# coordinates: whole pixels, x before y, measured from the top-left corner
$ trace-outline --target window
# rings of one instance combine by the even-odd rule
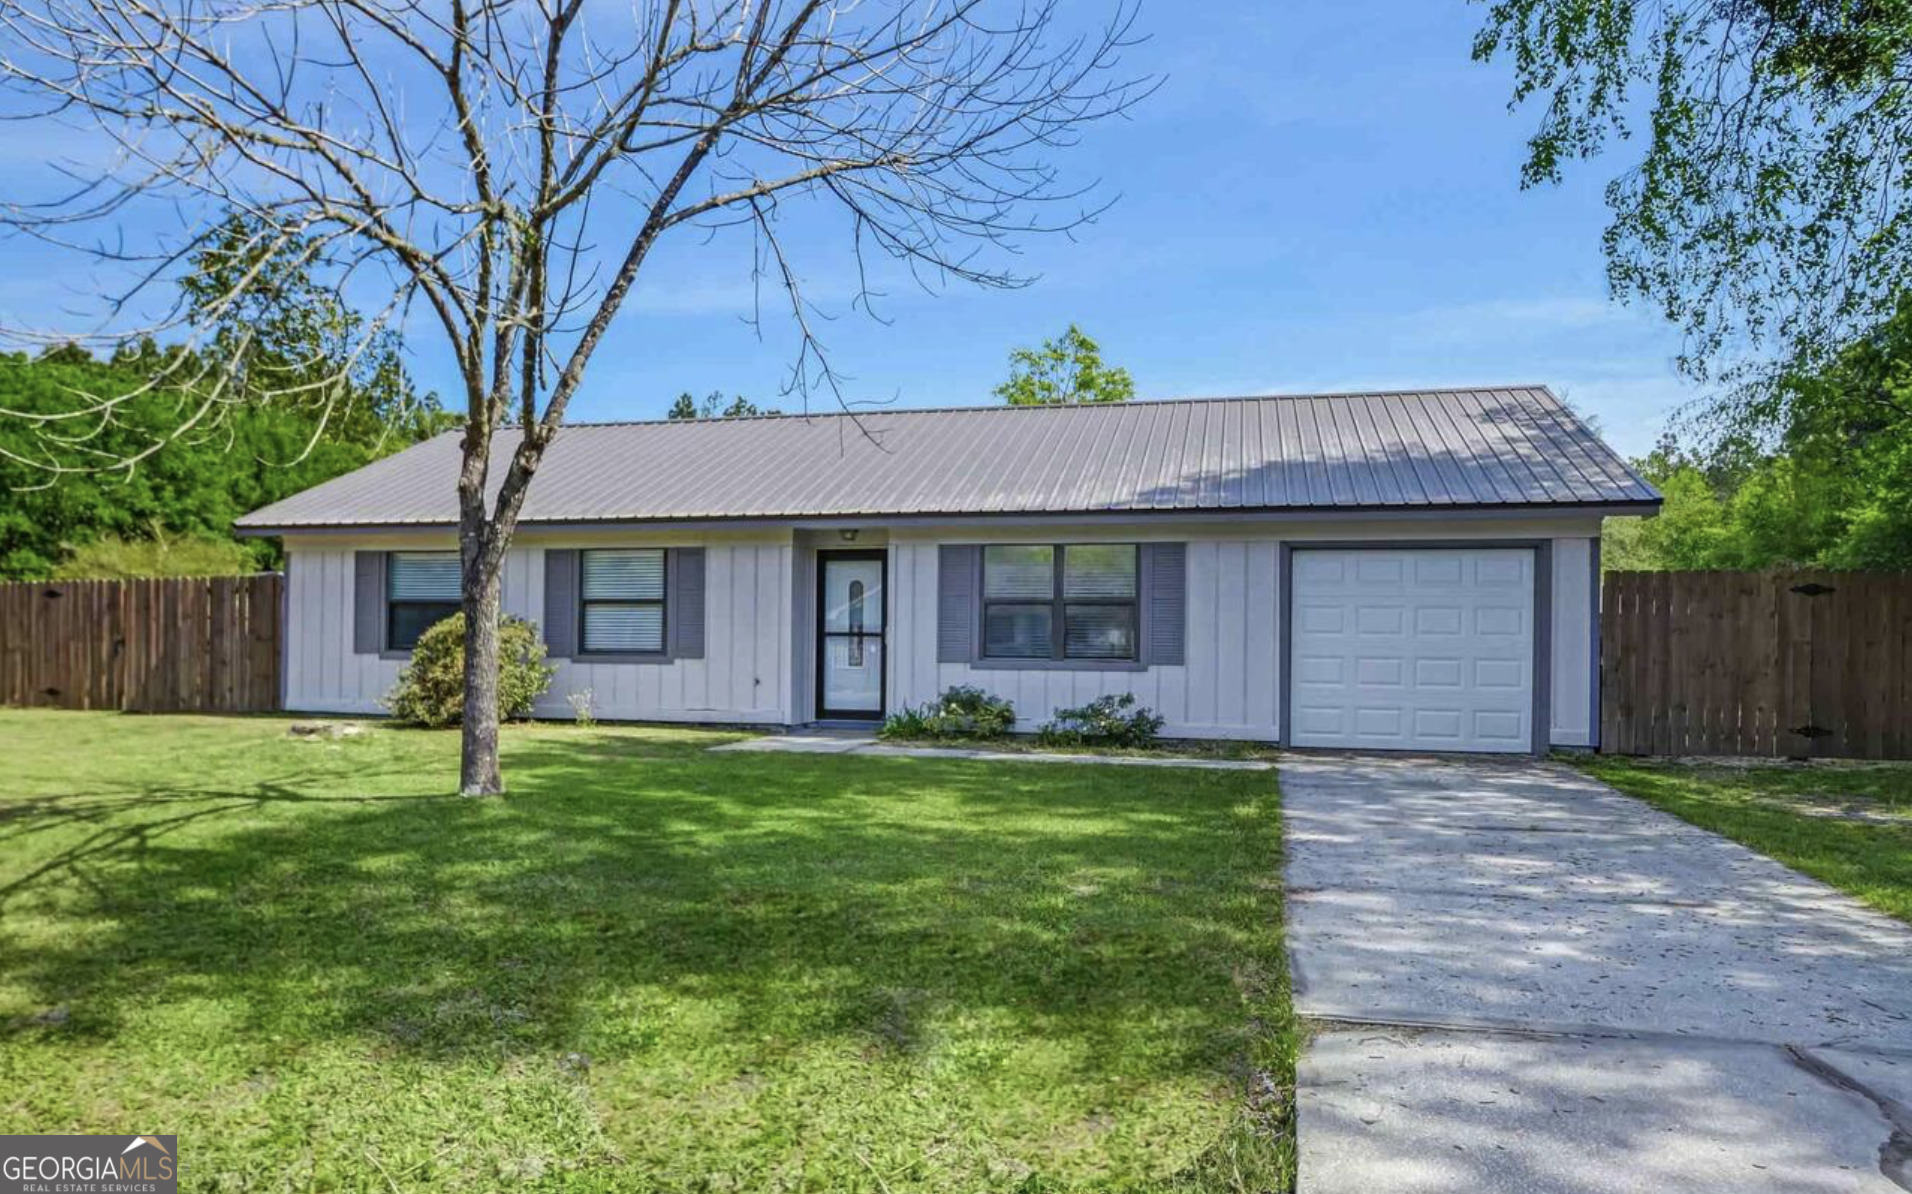
[[[864,641],[862,636],[865,630],[865,601],[866,587],[863,580],[851,580],[848,590],[848,621],[850,638],[849,643],[849,666],[859,668],[864,666]]]
[[[580,553],[581,651],[585,653],[662,653],[665,648],[665,551],[661,549],[586,550]]]
[[[423,632],[438,622],[460,612],[460,558],[456,552],[393,552],[387,556],[387,616],[385,649],[393,651],[410,651]]]
[[[1137,639],[1137,547],[1128,545],[990,546],[983,550],[983,657],[993,659],[1135,660]]]

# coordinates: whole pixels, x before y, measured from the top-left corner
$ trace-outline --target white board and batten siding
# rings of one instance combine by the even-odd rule
[[[1585,747],[1595,745],[1597,661],[1595,634],[1599,616],[1595,545],[1597,538],[1583,535],[1558,537],[1551,540],[1553,571],[1550,598],[1552,611],[1551,656],[1550,743],[1555,746]]]
[[[395,684],[402,661],[354,652],[355,584],[355,544],[327,543],[309,546],[288,540],[285,561],[284,680],[285,706],[289,711],[336,714],[373,714],[382,712],[377,700]]]
[[[938,662],[936,637],[938,541],[891,541],[892,594],[898,621],[918,629],[897,644],[893,654],[892,705],[925,703],[952,685],[975,685],[1012,701],[1018,713],[1018,730],[1031,731],[1061,708],[1081,705],[1100,696],[1128,693],[1166,719],[1162,733],[1173,737],[1272,740],[1278,735],[1278,542],[1272,539],[1187,539],[1186,574],[1186,663],[1137,670],[1010,669]]]
[[[788,723],[793,624],[790,603],[792,550],[788,535],[756,538],[712,537],[694,542],[705,549],[705,650],[702,658],[640,663],[559,659],[551,688],[536,708],[539,716],[570,718],[570,694],[590,690],[595,716],[607,719],[774,724]],[[287,542],[286,706],[293,711],[342,714],[382,713],[380,699],[395,682],[403,660],[353,653],[353,557],[358,550],[448,550],[446,541],[314,538]],[[545,548],[609,546],[687,546],[683,538],[608,541],[528,537],[505,561],[502,598],[506,613],[543,624]]]
[[[1161,522],[1045,528],[873,528],[857,546],[888,546],[889,658],[887,709],[926,703],[954,684],[974,684],[1014,701],[1022,730],[1032,730],[1059,710],[1109,694],[1131,693],[1166,719],[1168,735],[1278,741],[1281,733],[1281,557],[1284,544],[1302,553],[1309,541],[1546,540],[1551,546],[1548,743],[1567,747],[1593,743],[1596,518],[1550,520],[1269,522],[1172,526]],[[542,623],[546,549],[603,546],[702,546],[707,554],[704,658],[653,663],[562,661],[539,715],[569,718],[568,694],[590,689],[598,718],[787,725],[810,719],[815,645],[809,602],[814,549],[837,541],[798,530],[671,535],[526,533],[504,567],[504,604],[507,612]],[[938,548],[945,543],[1152,541],[1186,543],[1186,662],[1138,670],[1008,669],[938,661]],[[287,708],[297,711],[375,715],[402,661],[353,653],[354,553],[359,550],[449,549],[449,537],[343,535],[288,538]]]
[[[891,534],[892,618],[898,633],[892,649],[889,707],[922,704],[954,684],[976,685],[1015,703],[1019,730],[1031,731],[1061,708],[1080,705],[1102,695],[1130,693],[1166,719],[1163,734],[1180,737],[1280,741],[1282,703],[1280,554],[1284,543],[1302,554],[1310,541],[1545,540],[1551,547],[1549,694],[1546,745],[1583,746],[1593,743],[1593,636],[1597,610],[1593,570],[1598,520],[1584,519],[1458,522],[1437,526],[1402,521],[1191,528],[1179,534],[1152,525],[1120,531],[1106,527],[1027,531]],[[937,661],[938,546],[945,543],[1120,541],[1124,537],[1139,541],[1173,539],[1186,543],[1187,608],[1185,664],[1134,670],[1007,669]],[[1515,727],[1523,746],[1530,742],[1528,718]],[[1531,660],[1532,626],[1521,634]],[[1524,572],[1519,585],[1530,586],[1533,578]]]

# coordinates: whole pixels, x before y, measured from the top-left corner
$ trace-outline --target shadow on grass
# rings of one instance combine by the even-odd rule
[[[43,926],[0,943],[0,971],[68,1014],[57,1030],[30,1019],[7,1026],[9,1034],[61,1032],[74,1041],[115,1037],[129,1011],[178,992],[212,997],[240,1010],[235,1030],[296,1042],[348,1036],[423,1055],[576,1050],[603,1060],[644,1056],[671,1030],[646,1016],[646,996],[691,996],[721,1019],[716,1032],[752,1033],[773,1050],[846,1035],[904,1056],[923,1050],[941,1023],[987,1016],[1044,1039],[1068,1038],[1085,1058],[1125,1081],[1241,1067],[1250,1032],[1240,986],[1278,986],[1272,820],[1260,828],[1242,776],[1125,776],[916,761],[711,757],[692,749],[635,749],[615,738],[521,742],[508,760],[515,790],[507,801],[341,794],[304,787],[297,775],[242,791],[155,790],[35,800],[7,808],[0,845],[22,851],[40,834],[64,843],[0,890],[6,913]]]

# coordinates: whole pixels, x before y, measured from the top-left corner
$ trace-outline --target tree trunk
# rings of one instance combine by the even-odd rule
[[[462,720],[460,795],[471,797],[502,795],[505,790],[499,759],[499,623],[501,599],[499,569],[487,559],[490,553],[481,553],[477,565],[466,572],[461,594],[464,617],[464,696]]]
[[[490,428],[468,422],[458,491],[460,507],[461,607],[465,619],[460,794],[472,798],[505,794],[499,755],[501,578],[504,559],[530,482],[551,434],[528,426],[497,495],[495,510],[488,511],[485,496],[491,446]]]

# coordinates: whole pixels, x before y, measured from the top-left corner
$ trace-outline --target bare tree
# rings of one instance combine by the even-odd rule
[[[755,239],[757,276],[796,328],[791,387],[845,401],[778,218],[800,196],[838,212],[866,302],[874,264],[896,262],[926,285],[1017,286],[1026,280],[996,263],[1022,234],[1070,229],[1094,214],[1049,160],[1087,122],[1125,110],[1150,84],[1117,73],[1135,13],[1119,0],[1090,27],[1074,27],[1050,0],[557,0],[0,0],[0,78],[45,117],[95,125],[118,150],[113,162],[50,204],[5,209],[11,227],[105,259],[132,280],[104,302],[100,335],[121,336],[231,213],[259,231],[244,260],[272,260],[293,247],[331,262],[337,284],[390,296],[367,335],[416,317],[449,351],[463,385],[463,458],[457,485],[466,657],[461,791],[470,795],[501,793],[496,706],[500,567],[533,478],[600,344],[664,236],[741,226]],[[179,234],[163,247],[137,253],[87,235],[158,199],[185,213]],[[199,403],[184,413],[182,428],[214,420],[235,394],[197,353]],[[162,307],[140,331],[194,335],[208,305],[195,312]],[[106,395],[86,406],[99,419],[131,395]],[[209,305],[213,319],[246,289],[243,268],[228,297]]]

